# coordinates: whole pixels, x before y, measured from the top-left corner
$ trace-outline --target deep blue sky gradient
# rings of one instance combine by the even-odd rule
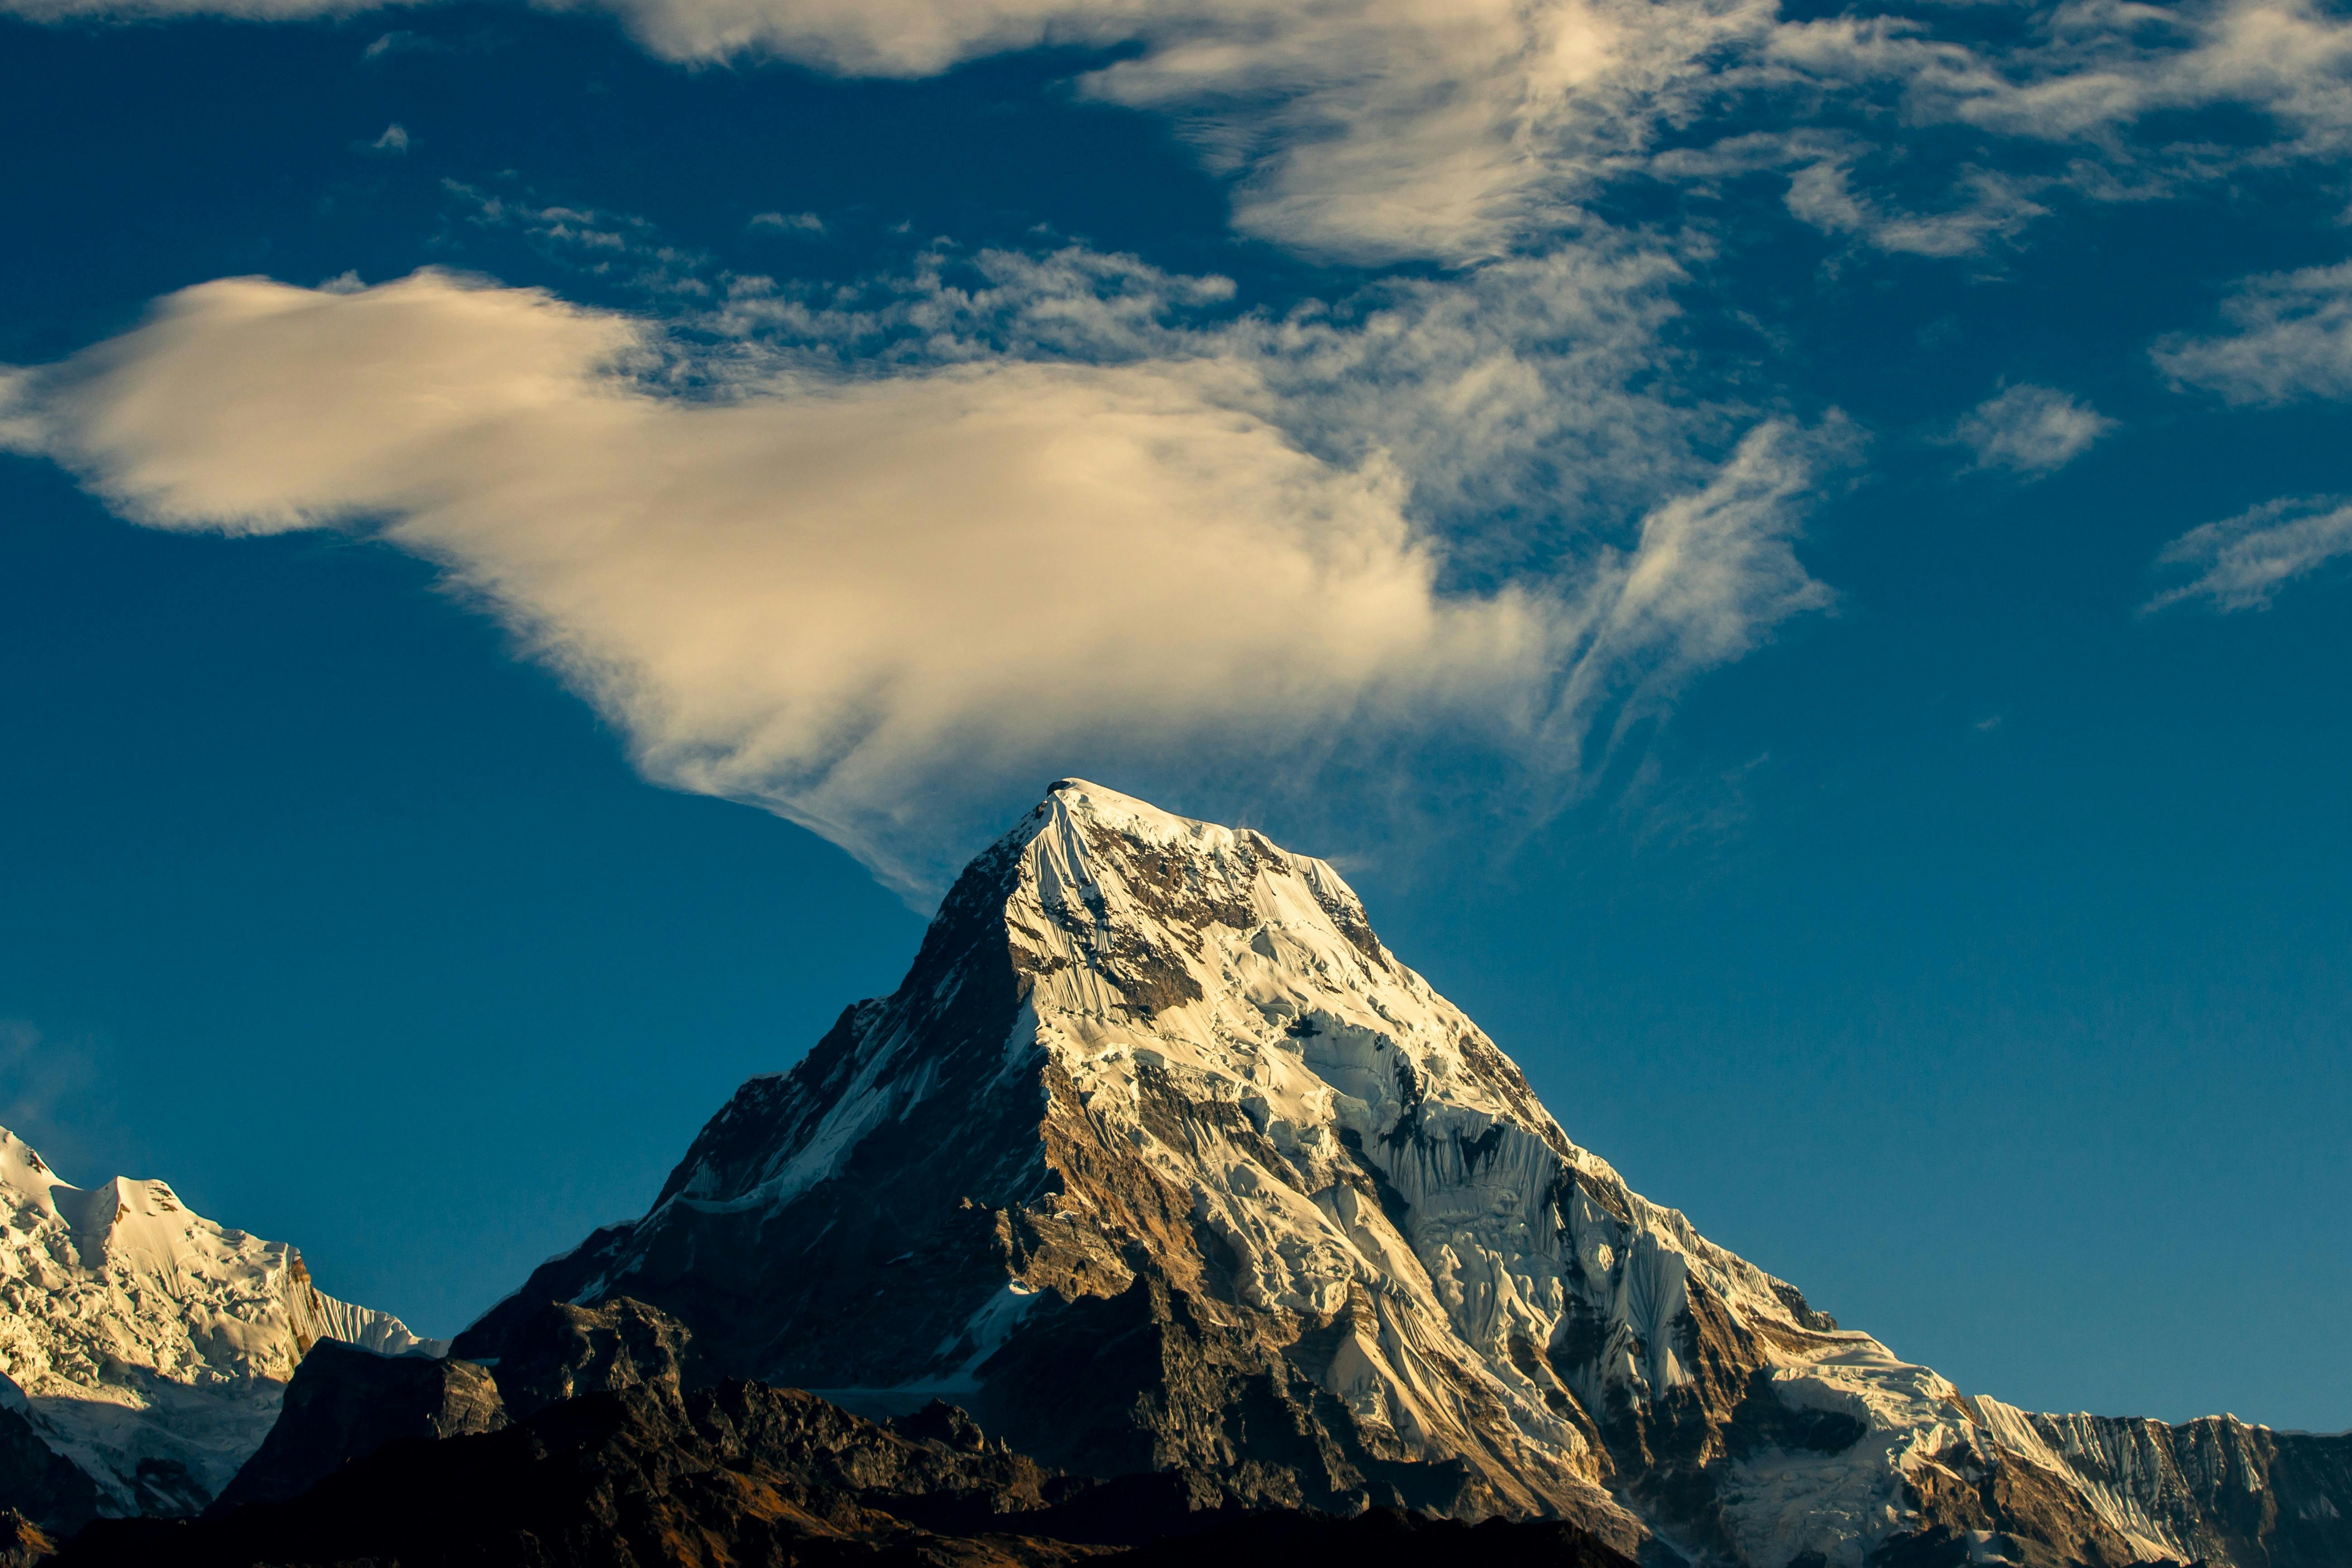
[[[1963,1386],[2031,1406],[2342,1428],[2352,1416],[2352,1183],[2342,1156],[2352,1103],[2352,584],[2323,576],[2258,614],[2136,616],[2166,540],[2274,496],[2352,489],[2341,405],[2234,412],[2165,388],[2146,356],[2156,337],[2208,324],[2225,285],[2252,271],[2341,261],[2340,195],[2284,174],[2160,203],[2056,205],[2060,240],[1964,260],[1856,255],[1793,222],[1764,221],[1701,285],[1788,329],[1778,347],[1694,320],[1686,347],[1738,357],[1801,415],[1841,406],[1869,430],[1852,480],[1826,499],[1800,552],[1839,602],[1695,687],[1588,802],[1529,837],[1461,825],[1434,842],[1293,842],[1342,862],[1387,941],[1517,1057],[1570,1133],[1708,1233]],[[447,1334],[593,1225],[640,1210],[700,1123],[745,1075],[787,1068],[847,1002],[894,985],[921,922],[842,852],[774,818],[637,782],[618,739],[413,559],[342,537],[189,538],[126,526],[40,460],[0,457],[0,1016],[18,1026],[0,1096],[72,1179],[163,1174],[209,1216],[300,1245],[324,1287]],[[989,61],[925,83],[838,82],[781,66],[688,69],[651,61],[602,22],[455,6],[317,26],[0,26],[1,364],[50,361],[131,323],[153,295],[224,274],[386,279],[432,262],[628,306],[630,288],[476,223],[444,182],[639,216],[724,267],[847,280],[898,263],[922,240],[1034,246],[1037,224],[1171,269],[1233,276],[1244,308],[1344,288],[1348,276],[1223,234],[1224,195],[1159,121],[1071,100],[1069,56]],[[2125,426],[2063,472],[2033,486],[1963,467],[1936,434],[2007,380],[2065,386]],[[824,215],[822,240],[747,229],[768,210]],[[412,137],[403,157],[363,150],[394,121]],[[362,52],[395,28],[419,46]]]

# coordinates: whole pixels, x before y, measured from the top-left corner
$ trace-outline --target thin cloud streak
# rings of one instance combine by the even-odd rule
[[[782,361],[710,386],[646,321],[429,272],[352,293],[228,279],[167,297],[142,327],[7,384],[10,443],[56,458],[123,515],[154,527],[250,535],[315,527],[361,528],[436,563],[617,724],[646,775],[668,785],[757,803],[840,842],[902,891],[922,897],[1013,791],[1031,789],[1076,752],[1166,767],[1257,769],[1417,734],[1468,735],[1559,774],[1579,770],[1593,721],[1616,704],[1659,701],[1689,671],[1738,655],[1823,596],[1790,550],[1820,440],[1775,425],[1758,428],[1710,485],[1655,509],[1628,548],[1592,550],[1569,574],[1449,593],[1441,547],[1406,516],[1407,479],[1384,452],[1344,461],[1310,454],[1247,405],[1273,397],[1247,363],[1211,355],[1098,365],[983,360],[877,376],[823,374]]]
[[[2236,404],[2279,405],[2302,397],[2352,398],[2352,262],[2246,279],[2221,307],[2231,331],[2201,337],[2179,336],[2159,343],[2153,353],[2157,365],[2178,386],[2210,390]]]
[[[2338,496],[2279,499],[2223,521],[2196,528],[2169,543],[2157,557],[2159,566],[2196,568],[2198,575],[2190,582],[2159,593],[2141,607],[2144,616],[2175,605],[2200,601],[2218,613],[2268,609],[2282,588],[2352,556],[2352,500]]]

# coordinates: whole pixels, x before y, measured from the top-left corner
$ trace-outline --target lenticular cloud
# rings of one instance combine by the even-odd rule
[[[1635,548],[1591,561],[1577,581],[1467,595],[1441,591],[1442,558],[1403,515],[1404,483],[1379,456],[1351,468],[1309,456],[1227,395],[1247,370],[1205,359],[1095,366],[1003,361],[866,378],[774,368],[682,395],[675,352],[640,320],[429,272],[358,292],[321,292],[251,279],[214,281],[164,299],[145,324],[65,363],[0,382],[0,437],[56,458],[123,515],[159,528],[256,533],[322,527],[362,529],[439,563],[617,723],[646,775],[668,785],[754,802],[833,837],[903,890],[920,895],[1002,800],[1084,756],[1202,768],[1322,753],[1347,738],[1465,724],[1554,743],[1622,668],[1654,671],[1726,657],[1817,593],[1786,549],[1797,457],[1773,434],[1752,439],[1716,489],[1664,509]]]

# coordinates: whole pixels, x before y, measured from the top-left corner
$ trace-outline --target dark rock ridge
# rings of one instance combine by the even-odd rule
[[[750,1080],[702,1131],[644,1219],[597,1232],[459,1339],[457,1354],[505,1361],[549,1300],[593,1307],[625,1293],[688,1324],[715,1373],[814,1388],[873,1411],[947,1396],[1045,1464],[1088,1474],[1160,1471],[1193,1496],[1348,1512],[1378,1506],[1572,1521],[1622,1550],[1760,1568],[2007,1563],[2028,1568],[2203,1560],[2217,1568],[2338,1568],[2352,1561],[2345,1439],[2291,1437],[2223,1421],[2184,1426],[2032,1415],[1962,1391],[1812,1308],[1795,1287],[1714,1246],[1572,1142],[1495,1044],[1379,942],[1356,896],[1327,864],[1068,780],[958,879],[896,993],[853,1005],[794,1069]]]
[[[433,1439],[496,1430],[508,1423],[505,1409],[488,1370],[461,1360],[385,1356],[332,1341],[323,1341],[310,1350],[289,1382],[279,1416],[260,1447],[205,1511],[216,1516],[251,1502],[276,1502],[294,1498],[346,1465],[403,1437]]]
[[[983,1436],[963,1413],[940,1405],[887,1426],[866,1421],[803,1392],[734,1382],[677,1396],[642,1384],[554,1404],[499,1432],[437,1441],[395,1440],[291,1501],[257,1503],[205,1521],[101,1521],[73,1540],[49,1568],[236,1568],[394,1563],[408,1568],[642,1568],[699,1565],[881,1563],[1061,1565],[1085,1559],[1127,1562],[1114,1548],[1179,1528],[1218,1527],[1217,1552],[1244,1564],[1318,1544],[1364,1543],[1376,1563],[1406,1560],[1394,1547],[1470,1544],[1504,1567],[1542,1562],[1549,1568],[1633,1568],[1629,1562],[1564,1525],[1491,1525],[1476,1531],[1404,1521],[1313,1521],[1190,1513],[1166,1477],[1103,1483],[1056,1475]],[[1202,1562],[1191,1552],[1161,1552],[1142,1563]]]
[[[508,1416],[520,1420],[549,1405],[589,1393],[645,1388],[667,1404],[677,1405],[685,1390],[714,1381],[685,1326],[672,1317],[628,1296],[613,1296],[592,1308],[563,1302],[547,1303],[533,1312],[515,1317],[491,1371]]]
[[[28,1528],[54,1533],[70,1533],[99,1515],[101,1499],[96,1482],[79,1468],[50,1448],[22,1413],[0,1406],[0,1506]],[[0,1551],[5,1551],[6,1528],[0,1522]]]
[[[704,1381],[688,1331],[672,1318],[624,1296],[593,1309],[551,1302],[513,1317],[506,1353],[492,1365],[455,1358],[391,1357],[327,1340],[311,1350],[289,1384],[280,1415],[261,1447],[208,1509],[205,1517],[219,1517],[248,1503],[285,1501],[300,1495],[321,1480],[400,1438],[435,1439],[491,1432],[585,1393],[640,1390],[675,1413],[687,1387]]]

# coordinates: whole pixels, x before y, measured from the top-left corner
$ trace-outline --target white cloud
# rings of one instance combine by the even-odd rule
[[[2148,614],[2177,604],[2202,601],[2218,612],[2267,608],[2282,586],[2352,556],[2352,500],[2333,496],[2279,499],[2223,521],[2197,528],[2170,542],[2158,557],[2159,565],[2193,568],[2200,574],[2192,581],[2157,595],[2142,609]]]
[[[2279,404],[2301,396],[2352,398],[2352,263],[2248,279],[2222,308],[2232,331],[2212,337],[2176,337],[2158,345],[2153,357],[2176,385],[2203,387],[2236,403]]]
[[[1367,262],[1428,255],[1455,261],[1509,251],[1530,237],[1558,230],[1608,174],[1637,164],[1675,121],[1694,116],[1719,66],[1713,55],[1753,46],[1773,25],[1771,0],[1369,0],[1317,6],[1276,3],[1206,7],[1200,19],[1153,27],[1145,52],[1099,73],[1089,84],[1104,99],[1174,115],[1216,168],[1236,176],[1235,226],[1315,253]]]
[[[450,47],[446,43],[407,30],[394,30],[378,36],[362,49],[362,59],[379,59],[389,56],[419,51],[439,51]]]
[[[1937,36],[1950,17],[1853,14],[1789,23],[1769,0],[549,0],[614,11],[651,53],[691,63],[766,55],[845,75],[925,77],[977,57],[1044,45],[1136,46],[1131,55],[1084,79],[1085,92],[1172,118],[1211,166],[1232,178],[1234,226],[1315,256],[1369,263],[1428,257],[1456,263],[1522,251],[1575,225],[1579,207],[1622,175],[1664,173],[1717,125],[1737,140],[1762,123],[1797,133],[1841,124],[1876,156],[1807,166],[1790,204],[1805,219],[1885,248],[1950,257],[2014,234],[2040,210],[2025,184],[1998,173],[1997,143],[2020,138],[2075,147],[2074,189],[2106,197],[2288,159],[2334,155],[2352,144],[2352,19],[2305,0],[2201,0],[2167,10],[2127,0],[2068,0],[2022,8],[2008,42]],[[0,0],[0,9],[45,19],[212,13],[266,18],[338,15],[361,8],[346,0]],[[2154,116],[2235,105],[2269,117],[2276,134],[2252,148],[2131,144]],[[1935,179],[1949,198],[1897,198],[1930,154],[1909,132],[1921,124],[1973,127],[1982,137]]]
[[[1142,45],[1140,53],[1088,77],[1084,88],[1102,99],[1173,115],[1213,166],[1235,177],[1235,226],[1312,253],[1361,260],[1432,256],[1460,261],[1501,252],[1529,233],[1549,231],[1604,164],[1637,154],[1698,95],[1717,68],[1710,51],[1769,32],[1774,0],[553,0],[615,12],[649,52],[676,61],[715,62],[750,55],[780,58],[844,76],[926,77],[973,58],[1044,45]],[[0,0],[0,10],[41,19],[215,15],[283,19],[352,13],[357,0]]]
[[[771,211],[755,214],[749,221],[749,226],[789,233],[797,233],[822,236],[826,230],[826,225],[819,216],[812,212],[790,214]]]
[[[637,215],[539,202],[527,192],[512,189],[502,195],[445,177],[442,188],[467,209],[468,220],[478,226],[516,231],[543,258],[607,283],[620,284],[654,296],[691,298],[711,294],[710,259],[705,253],[671,245],[649,220]],[[500,178],[511,184],[511,174]]]
[[[2041,210],[2023,184],[1990,169],[1990,142],[1948,174],[1951,200],[1924,208],[1854,184],[1894,181],[1894,166],[1917,154],[1904,128],[1926,123],[1972,126],[1988,137],[2075,144],[2084,159],[2069,180],[2085,195],[2116,195],[2161,179],[2221,176],[2245,163],[2336,154],[2352,142],[2352,19],[2301,0],[2213,0],[2165,11],[2126,0],[2069,0],[2027,8],[2009,44],[1937,37],[1934,21],[1864,14],[1787,23],[1770,0],[610,0],[655,53],[697,60],[766,52],[845,74],[927,75],[972,57],[1045,43],[1143,46],[1084,83],[1098,98],[1172,116],[1213,167],[1234,177],[1235,226],[1314,254],[1366,262],[1429,256],[1457,262],[1511,251],[1574,220],[1576,206],[1622,174],[1669,173],[1696,135],[1728,113],[1781,121],[1799,134],[1839,122],[1883,157],[1866,171],[1852,158],[1807,166],[1790,200],[1801,217],[1885,248],[1932,256],[1961,255],[2016,233]],[[2135,149],[2128,141],[2153,115],[2236,105],[2271,117],[2279,134],[2240,154],[2209,145]]]
[[[2309,156],[2341,150],[2352,133],[2352,20],[2301,0],[2209,0],[2162,9],[2129,0],[2064,0],[2024,12],[2018,42],[1972,47],[1937,37],[1920,19],[1853,14],[1774,29],[1763,60],[1807,79],[1863,89],[1877,82],[1900,85],[1905,116],[1913,122],[1958,122],[2008,136],[2099,145],[2119,153],[2121,133],[2160,112],[2238,104],[2270,115],[2286,134],[2255,156]],[[2178,150],[2188,159],[2212,158],[2213,148]]]
[[[1715,67],[1702,57],[1730,40],[1759,37],[1771,25],[1772,0],[608,0],[648,49],[667,58],[701,61],[765,54],[846,75],[926,76],[978,57],[1041,45],[1143,45],[1140,53],[1087,77],[1084,89],[1102,100],[1172,115],[1212,166],[1235,178],[1235,226],[1316,254],[1366,261],[1432,255],[1458,262],[1507,250],[1520,236],[1550,230],[1603,163],[1641,151],[1671,113],[1659,100],[1695,93]]]
[[[1706,484],[1710,468],[1696,448],[1726,447],[1742,420],[1689,389],[1705,373],[1663,340],[1678,314],[1671,292],[1686,274],[1660,250],[1605,236],[1543,256],[1493,262],[1443,279],[1390,279],[1333,304],[1309,304],[1285,317],[1231,316],[1229,279],[1171,274],[1133,258],[1069,247],[1049,254],[926,252],[907,273],[872,278],[856,293],[739,277],[699,324],[723,338],[818,353],[828,366],[922,365],[1002,358],[1183,362],[1221,379],[1222,395],[1276,425],[1299,445],[1344,466],[1383,453],[1411,485],[1413,514],[1449,532],[1449,555],[1457,568],[1524,568],[1570,553],[1594,517],[1631,519],[1663,494]]]
[[[2030,479],[2057,472],[2116,426],[2117,423],[2071,395],[2053,388],[2027,384],[2009,387],[1979,405],[1958,422],[1951,439],[1973,450],[1976,468],[2005,468]]]
[[[924,888],[1003,805],[1080,757],[1271,773],[1342,745],[1464,730],[1572,770],[1591,722],[1614,705],[1657,700],[1683,672],[1739,653],[1822,595],[1789,549],[1817,453],[1803,436],[1772,426],[1753,432],[1711,484],[1654,509],[1626,549],[1595,548],[1549,577],[1449,593],[1439,546],[1406,519],[1407,481],[1388,456],[1315,457],[1249,405],[1275,397],[1245,359],[1212,354],[1097,365],[985,359],[877,376],[819,371],[787,356],[735,363],[716,378],[644,321],[430,272],[346,294],[230,279],[167,297],[141,328],[5,384],[8,438],[63,462],[121,514],[155,527],[253,534],[317,527],[364,528],[435,562],[600,707],[657,782],[761,804],[843,843],[900,888]]]
[[[1958,204],[1948,209],[1928,213],[1890,210],[1883,204],[1853,192],[1853,167],[1843,160],[1830,159],[1806,164],[1793,174],[1785,204],[1792,215],[1826,233],[1856,235],[1881,251],[1934,257],[1965,256],[1982,250],[1991,239],[2013,237],[2046,210],[2028,198],[2020,182],[1985,171],[1968,171],[1958,184]]]
[[[1669,149],[1645,160],[1647,173],[1715,199],[1722,197],[1725,179],[1774,169],[1790,172],[1783,204],[1791,216],[1828,235],[1849,236],[1881,251],[1932,257],[1959,257],[1985,250],[1993,241],[2014,239],[2047,210],[2032,199],[2032,192],[2052,184],[1964,165],[1945,183],[1933,207],[1916,208],[1872,189],[1876,177],[1869,171],[1884,161],[1883,151],[1854,133],[1806,126],[1793,130],[1753,132],[1725,137],[1708,144]]]
[[[365,144],[367,151],[394,155],[404,154],[412,144],[409,134],[403,125],[394,121],[373,142]]]

